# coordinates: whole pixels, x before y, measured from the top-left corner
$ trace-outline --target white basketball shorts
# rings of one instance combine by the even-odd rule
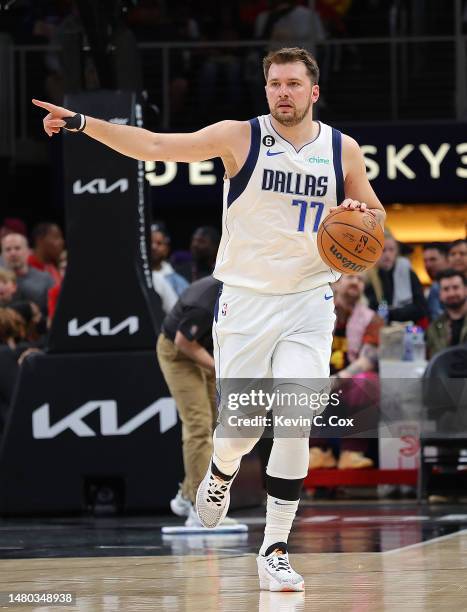
[[[251,290],[223,285],[215,312],[213,327],[214,354],[217,379],[236,378],[325,379],[329,377],[329,367],[333,331],[335,319],[333,294],[330,285],[326,284],[308,291],[278,296],[258,293]]]

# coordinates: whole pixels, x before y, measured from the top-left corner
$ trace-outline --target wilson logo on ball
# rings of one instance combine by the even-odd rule
[[[339,260],[344,268],[352,270],[356,272],[361,272],[365,270],[365,266],[360,265],[349,259],[342,254],[337,248],[334,243],[330,248],[331,253]]]

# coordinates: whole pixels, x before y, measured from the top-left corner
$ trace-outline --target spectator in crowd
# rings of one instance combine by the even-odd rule
[[[295,0],[271,0],[271,9],[258,14],[255,26],[255,32],[257,39],[271,40],[270,49],[293,45],[313,50],[309,48],[325,38],[325,31],[318,13],[307,6],[303,6]]]
[[[221,283],[212,277],[208,276],[192,284],[182,295],[170,313],[165,317],[157,345],[158,360],[171,394],[175,400],[182,424],[182,442],[185,477],[177,495],[171,502],[172,511],[179,516],[187,516],[186,525],[192,527],[202,527],[194,509],[196,491],[208,467],[212,451],[212,435],[217,416],[212,331],[214,310]]]
[[[5,309],[0,308],[0,439],[5,425],[10,404],[12,398],[18,370],[18,365],[17,358],[14,351],[10,347],[8,343],[3,341],[5,326],[5,317],[4,313]]]
[[[463,239],[460,239],[453,242],[450,246],[448,252],[448,262],[449,268],[457,271],[464,275],[464,277],[467,277],[467,240]]]
[[[16,309],[10,308],[0,307],[0,436],[2,432],[6,421],[9,406],[13,393],[19,366],[26,357],[32,352],[36,352],[38,348],[28,341],[28,326],[19,311],[25,307],[32,310],[32,306],[25,301],[21,306],[16,305]]]
[[[43,347],[46,333],[45,319],[36,303],[27,301],[14,301],[9,307],[18,314],[20,315],[24,324],[24,333],[22,337],[23,341],[35,347]]]
[[[240,85],[242,81],[242,65],[241,50],[235,47],[227,47],[221,44],[225,41],[234,42],[240,38],[240,33],[234,13],[234,8],[228,3],[220,3],[216,9],[216,18],[211,25],[204,28],[203,39],[213,41],[220,41],[219,47],[206,49],[203,61],[200,68],[198,78],[198,100],[197,113],[212,120],[214,112],[223,117],[224,108],[239,108],[242,102],[242,93]]]
[[[367,383],[374,386],[378,364],[377,349],[379,342],[379,332],[384,323],[382,319],[366,305],[364,298],[365,281],[363,276],[359,274],[342,275],[334,287],[336,320],[333,338],[331,358],[331,374],[335,376],[334,385],[336,389],[342,379],[351,379],[358,382],[350,388],[354,402],[360,389]],[[363,454],[369,445],[366,439],[345,439],[341,440],[339,460],[337,464],[339,469],[357,469],[371,467],[374,462]],[[331,449],[325,450],[313,441],[310,452],[310,469],[335,467],[336,461]]]
[[[167,261],[170,251],[170,237],[165,228],[159,224],[151,226],[151,249],[152,277],[154,289],[160,296],[164,313],[168,314],[172,309],[180,296],[189,285],[188,281],[182,276],[175,272],[171,264]]]
[[[214,267],[218,248],[220,240],[220,233],[216,228],[209,226],[203,226],[196,229],[192,236],[190,248],[192,261],[183,263],[175,267],[177,272],[190,282],[197,280],[212,274]]]
[[[431,323],[426,332],[427,348],[428,357],[430,358],[436,353],[448,347],[457,345],[467,343],[467,279],[460,271],[449,269],[439,273],[437,279],[439,283],[440,291],[440,298],[441,302],[444,307],[444,313]]]
[[[21,219],[15,218],[5,218],[0,228],[0,240],[8,234],[13,233],[23,234],[21,235],[27,236],[27,229],[25,223]]]
[[[410,321],[423,323],[423,319],[427,317],[428,311],[426,302],[423,292],[423,288],[416,274],[411,268],[408,258],[398,256],[399,251],[397,242],[390,232],[385,230],[385,242],[383,252],[375,268],[371,269],[368,274],[369,281],[365,292],[371,308],[376,311],[381,303],[386,302],[388,306],[388,322],[394,321],[401,322]]]
[[[436,279],[437,275],[448,267],[447,256],[447,248],[441,243],[429,243],[424,246],[423,252],[425,268],[432,282],[432,284],[428,291],[427,302],[430,320],[434,320],[443,313],[443,309],[439,299],[439,285]]]
[[[169,88],[170,98],[171,122],[179,124],[190,118],[190,114],[187,108],[187,102],[189,95],[190,78],[195,68],[194,55],[192,50],[184,48],[182,49],[172,49],[170,57],[170,75],[171,79]],[[191,41],[198,41],[200,38],[200,30],[197,22],[190,14],[189,5],[177,3],[171,9],[171,18],[173,30],[172,41],[180,41],[185,43]]]
[[[27,234],[26,226],[21,219],[13,218],[5,218],[0,228],[0,244],[3,237],[7,235],[7,234],[16,233],[24,235],[26,238]],[[0,250],[0,267],[5,267],[1,253],[1,247]]]
[[[64,249],[64,241],[63,234],[59,226],[53,223],[40,223],[33,229],[32,234],[33,251],[28,258],[28,265],[42,271],[48,272],[57,285],[61,283],[62,277],[59,268],[60,257]]]
[[[23,235],[17,234],[9,234],[2,239],[1,244],[4,263],[6,267],[15,273],[17,286],[23,298],[36,303],[45,315],[47,308],[47,291],[55,284],[52,277],[48,273],[29,266],[27,262],[28,261],[29,251],[27,240]]]
[[[16,276],[14,272],[5,268],[0,268],[0,307],[10,305],[14,299],[22,299],[18,292],[16,281]]]
[[[16,345],[17,328],[13,311],[8,308],[0,307],[0,434],[2,433],[6,419],[8,409],[13,392],[14,385],[18,368],[17,358],[14,352]]]
[[[48,290],[47,303],[47,328],[50,328],[53,317],[54,317],[59,296],[61,291],[62,283],[58,283]],[[63,250],[60,256],[58,265],[62,282],[65,275],[66,270],[68,261],[68,252],[65,250]]]
[[[0,345],[6,345],[12,349],[16,348],[16,341],[19,335],[18,323],[18,319],[15,312],[12,309],[4,307],[0,307]]]

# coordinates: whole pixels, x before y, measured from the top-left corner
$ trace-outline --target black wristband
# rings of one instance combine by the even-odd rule
[[[65,128],[69,130],[79,131],[83,131],[86,125],[86,117],[82,114],[78,113],[73,116],[69,117],[64,117],[63,120],[65,123]]]

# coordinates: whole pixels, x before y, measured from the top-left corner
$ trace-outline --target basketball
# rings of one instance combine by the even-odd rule
[[[340,209],[330,214],[321,224],[318,231],[317,242],[319,253],[324,262],[333,269],[345,274],[360,273],[372,268],[381,256],[384,243],[384,233],[379,223],[371,213],[347,209]]]

